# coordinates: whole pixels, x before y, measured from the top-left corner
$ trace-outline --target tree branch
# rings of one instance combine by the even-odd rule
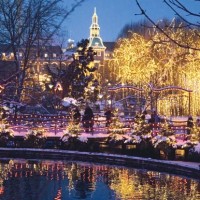
[[[138,0],[136,0],[136,3],[138,7],[141,11],[142,14],[152,23],[155,27],[156,28],[162,33],[175,44],[183,48],[195,50],[198,50],[199,52],[200,49],[190,45],[181,43],[181,42],[176,40],[171,37],[170,36],[170,35],[165,32],[166,31],[162,29],[159,25],[160,24],[156,24],[149,16],[150,15],[145,14],[147,13],[145,12],[144,11]]]

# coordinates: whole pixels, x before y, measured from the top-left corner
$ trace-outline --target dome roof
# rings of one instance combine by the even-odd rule
[[[94,47],[105,48],[104,44],[103,43],[101,38],[99,37],[92,37],[94,38],[90,38],[90,42],[89,46]]]

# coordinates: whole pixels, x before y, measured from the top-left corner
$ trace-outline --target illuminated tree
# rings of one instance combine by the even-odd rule
[[[183,23],[184,21],[184,27],[183,25],[182,29],[185,29],[185,27],[192,29],[191,28],[199,29],[200,27],[199,21],[200,19],[200,15],[198,11],[193,11],[192,7],[199,8],[199,1],[193,0],[190,2],[182,2],[179,0],[164,0],[163,3],[163,4],[167,5],[167,7],[173,11],[176,17],[178,16],[179,20],[180,18]],[[145,6],[144,6],[137,0],[136,1],[136,3],[141,12],[140,14],[136,14],[138,15],[142,15],[156,28],[161,32],[169,39],[175,44],[183,48],[189,49],[200,50],[199,47],[196,47],[195,44],[189,44],[183,40],[180,40],[176,38],[172,37],[165,31],[165,28],[164,28],[158,23],[153,20],[149,14],[147,14]],[[199,38],[200,36],[198,32],[196,32],[195,35]]]
[[[147,41],[141,36],[137,34],[132,34],[132,37],[129,39],[119,39],[117,47],[114,52],[114,59],[110,62],[110,66],[113,67],[112,73],[120,79],[122,83],[125,83],[138,84],[143,80],[148,82],[148,81],[150,77],[150,72],[154,69],[152,68],[146,67],[146,64],[150,62],[152,60],[149,56],[149,50],[150,50],[149,46],[151,45],[151,41]],[[145,62],[143,58],[147,59],[145,60]],[[142,76],[141,76],[142,73],[144,75]],[[140,74],[140,75],[139,77],[138,74]],[[149,70],[146,69],[148,68]]]
[[[200,104],[198,102],[199,94],[199,90],[196,86],[199,82],[199,73],[198,75],[199,67],[199,52],[183,48],[173,42],[164,34],[154,27],[154,31],[150,32],[149,38],[134,33],[128,38],[120,39],[117,44],[117,47],[114,52],[114,57],[109,66],[114,76],[121,80],[121,83],[131,84],[141,88],[147,93],[146,98],[153,93],[148,89],[159,88],[169,86],[177,86],[192,90],[194,90],[191,100],[192,109],[190,114],[196,114],[199,112],[195,106]],[[175,38],[179,41],[183,41],[189,45],[192,45],[197,48],[200,48],[200,43],[196,34],[199,31],[195,29],[182,29],[183,24],[181,23],[177,24],[176,20],[174,20],[167,26],[165,26],[165,31],[171,38]],[[173,93],[165,93],[165,98],[174,95],[178,97],[178,92],[174,91]],[[178,100],[179,105],[183,103]],[[157,97],[153,99],[158,99],[158,95]],[[180,101],[186,101],[185,99]]]
[[[95,87],[93,92],[95,92],[98,85],[98,81],[95,78],[94,73],[97,69],[93,64],[95,52],[93,51],[92,47],[88,47],[89,42],[86,38],[86,40],[82,40],[78,45],[77,47],[77,51],[73,57],[73,61],[64,69],[51,70],[49,67],[48,70],[51,75],[52,82],[55,87],[56,87],[56,83],[59,83],[62,87],[62,98],[67,97],[72,97],[77,98],[81,97],[85,95],[85,89],[90,87],[91,86]]]

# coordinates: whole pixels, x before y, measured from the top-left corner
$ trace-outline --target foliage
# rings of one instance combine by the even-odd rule
[[[85,146],[82,144],[87,143],[88,140],[87,137],[81,135],[80,132],[81,130],[79,122],[78,124],[72,120],[73,121],[70,121],[68,125],[67,130],[65,130],[61,140],[62,140],[63,144],[63,146],[69,149],[78,149],[82,147],[80,146]]]
[[[153,87],[158,88],[172,86],[177,86],[194,90],[191,94],[191,114],[196,116],[199,112],[199,90],[196,86],[200,77],[198,72],[200,68],[200,56],[199,52],[182,48],[174,43],[156,29],[151,29],[149,33],[150,33],[148,38],[138,34],[134,33],[128,38],[119,39],[113,54],[114,58],[109,63],[110,72],[110,77],[115,77],[115,80],[119,80],[123,83],[126,83],[140,87],[147,85],[150,83]],[[173,38],[176,38],[177,41],[182,41],[188,46],[192,45],[200,49],[200,43],[196,36],[199,34],[199,30],[193,29],[183,29],[183,24],[172,21],[169,23],[163,24],[166,28],[165,32]],[[173,106],[177,108],[177,105],[171,105],[171,109],[165,105],[164,100],[158,102],[158,109],[162,109],[163,113],[168,115]],[[186,114],[187,103],[188,99],[182,97],[179,109],[176,113]],[[171,96],[171,94],[166,92],[162,94],[165,97]]]
[[[57,96],[53,95],[55,94],[48,93],[46,92],[41,100],[41,104],[42,104],[44,108],[46,108],[49,112],[54,111],[61,105],[61,99]]]
[[[0,127],[0,146],[5,147],[9,146],[10,142],[12,142],[14,138],[14,135],[12,130],[10,129],[9,128],[6,124],[1,124]]]
[[[132,23],[132,22],[128,24],[125,25],[120,32],[118,36],[118,40],[120,38],[128,38],[132,36],[132,32],[137,33],[140,35],[146,36],[147,38],[147,35],[150,35],[150,29],[149,29],[145,27],[149,27],[152,25],[146,20],[142,20],[144,21],[140,21],[136,23]]]
[[[155,149],[154,151],[155,153],[157,149],[159,153],[159,154],[163,154],[164,158],[166,159],[170,159],[174,158],[175,151],[173,147],[173,145],[175,142],[176,141],[174,136],[169,136],[169,137],[158,135],[154,137],[151,141],[154,148]]]
[[[175,149],[190,149],[194,147],[195,144],[196,146],[197,142],[192,142],[189,140],[185,140],[187,141],[180,141],[173,144],[172,147]]]
[[[196,27],[195,28],[199,29],[199,13],[197,9],[196,11],[189,6],[191,5],[194,7],[199,8],[199,1],[197,0],[190,1],[190,4],[186,4],[188,3],[180,0],[164,0],[163,3],[166,6],[174,13],[175,17],[173,20],[179,24],[180,24],[181,21],[181,28],[180,26],[179,28],[177,24],[170,25],[170,28],[172,28],[176,30],[177,28],[182,30],[189,29]],[[164,23],[163,24],[163,20],[159,20],[158,22],[155,22],[147,12],[146,10],[138,0],[136,0],[136,3],[138,7],[141,12],[141,15],[145,16],[146,20],[147,20],[152,24],[152,28],[155,28],[164,35],[165,35],[167,39],[168,39],[175,44],[181,47],[181,48],[198,50],[200,49],[195,46],[195,44],[189,44],[184,40],[179,40],[179,39],[168,34],[166,30],[169,25]],[[199,39],[199,35],[200,34],[196,33],[196,38]]]
[[[170,147],[172,147],[172,146],[175,142],[175,137],[171,136],[173,137],[168,137],[160,135],[158,135],[152,138],[152,144],[153,144],[155,148],[165,150]]]
[[[155,132],[153,129],[154,129],[154,127],[152,123],[146,123],[144,119],[142,119],[142,116],[138,116],[140,117],[135,118],[135,123],[134,128],[132,131],[132,137],[136,135],[140,136],[141,138],[142,145],[145,145],[151,143],[153,147],[157,149],[162,150],[165,152],[166,152],[173,147],[171,146],[175,143],[175,139],[173,130],[172,130],[167,122],[163,123],[159,123],[156,125],[158,129],[159,130]],[[155,135],[156,133],[156,137]]]
[[[57,71],[52,71],[49,67],[48,70],[52,78],[52,83],[54,86],[58,82],[62,85],[63,91],[62,97],[72,97],[76,99],[80,97],[85,96],[85,90],[86,88],[91,89],[88,87],[92,86],[96,87],[98,86],[98,82],[95,78],[94,72],[98,69],[93,65],[93,64],[95,52],[93,51],[92,47],[88,47],[89,42],[90,41],[86,39],[77,44],[77,51],[73,56],[73,60],[65,69],[61,69],[57,68]]]
[[[200,141],[200,127],[196,124],[195,123],[191,130],[190,134],[191,136],[190,135],[190,140],[194,142],[196,141]]]
[[[187,159],[191,161],[194,161],[199,162],[200,158],[200,143],[199,142],[191,148],[190,147]]]
[[[79,122],[78,124],[72,121],[70,122],[69,123],[67,127],[67,129],[64,134],[65,135],[69,135],[69,137],[78,137],[80,134],[81,128],[80,130],[80,126]]]
[[[196,151],[195,148],[196,146],[198,150],[198,144],[200,140],[200,127],[198,127],[195,123],[193,127],[192,127],[189,136],[187,133],[186,137],[185,135],[186,139],[187,140],[173,144],[173,148],[189,149],[190,149],[192,153],[193,150]]]
[[[159,133],[160,135],[168,137],[174,135],[175,133],[175,132],[171,127],[169,123],[165,120],[165,121],[166,122],[162,123],[159,124],[160,128]]]
[[[124,125],[120,120],[117,114],[118,111],[116,109],[113,113],[114,117],[112,117],[112,120],[108,128],[109,138],[108,136],[108,141],[111,142],[115,142],[113,143],[123,141],[125,140],[125,134],[126,132],[124,128]]]
[[[151,139],[152,144],[154,148],[160,150],[166,154],[167,156],[173,149],[178,148],[176,141],[175,135],[175,131],[171,128],[170,124],[166,121],[163,122],[165,123],[159,123],[159,131],[156,136]]]
[[[44,145],[46,141],[46,137],[44,135],[44,130],[40,129],[31,129],[26,136],[24,141],[24,145],[25,147],[34,148],[42,148]]]
[[[134,126],[133,126],[128,134],[129,138],[128,137],[125,141],[125,143],[128,143],[141,144],[146,145],[148,142],[149,144],[149,139],[151,138],[152,130],[151,124],[146,123],[144,119],[143,120],[142,115],[137,115],[134,119]]]
[[[1,27],[0,34],[0,43],[6,44],[9,51],[13,53],[13,60],[16,68],[15,73],[7,80],[3,80],[6,82],[11,80],[15,82],[16,88],[15,86],[16,93],[15,97],[17,101],[20,101],[21,96],[24,89],[27,85],[25,85],[26,79],[30,78],[29,77],[27,71],[31,68],[30,61],[36,59],[36,51],[37,53],[37,57],[40,51],[39,47],[43,46],[52,36],[55,30],[58,29],[58,21],[60,21],[64,13],[59,0],[54,0],[50,3],[49,1],[38,0],[20,1],[6,1],[0,1],[0,23]],[[19,56],[19,51],[22,52],[22,57]],[[38,49],[33,50],[36,46],[37,43]],[[43,38],[43,40],[40,39]]]
[[[152,133],[152,127],[150,123],[146,123],[144,119],[142,119],[142,116],[138,116],[134,118],[134,126],[132,130],[131,129],[131,134],[133,135],[142,136],[146,136]]]

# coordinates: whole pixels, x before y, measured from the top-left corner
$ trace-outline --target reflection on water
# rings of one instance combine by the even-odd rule
[[[136,200],[143,199],[148,200],[152,199],[161,200],[200,200],[200,181],[162,173],[122,167],[97,164],[91,164],[79,162],[49,161],[50,160],[0,160],[0,200],[67,200],[82,199],[105,200]]]

